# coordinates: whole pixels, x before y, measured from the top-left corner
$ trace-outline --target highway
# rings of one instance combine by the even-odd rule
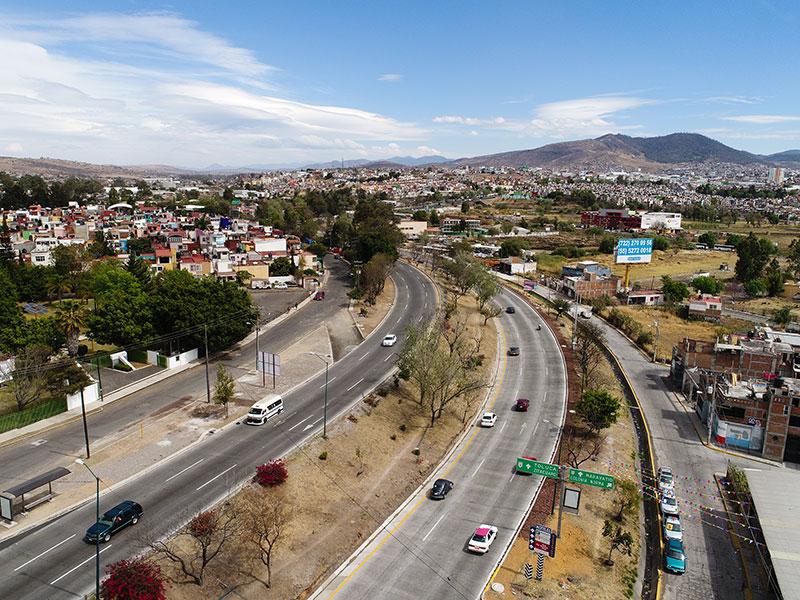
[[[186,399],[206,399],[205,371],[201,366],[186,370],[110,404],[88,415],[88,428],[91,447],[100,439],[125,435],[129,427]],[[73,457],[85,456],[83,427],[80,418],[64,425],[0,448],[0,490],[58,466],[74,468]],[[265,331],[259,342],[260,348],[265,351],[278,352],[309,332],[314,330],[348,305],[349,271],[346,264],[328,257],[325,264],[330,271],[326,288],[326,299],[322,302],[311,302],[278,325]],[[210,372],[214,377],[216,361],[221,360],[236,376],[239,369],[253,369],[255,362],[255,341],[238,349],[225,352],[212,361]]]
[[[163,461],[102,496],[102,511],[125,499],[135,500],[144,506],[144,518],[135,526],[126,528],[101,547],[103,565],[129,557],[141,549],[138,540],[158,538],[177,529],[193,515],[221,500],[233,488],[252,477],[256,466],[286,453],[322,428],[324,373],[320,374],[286,396],[284,413],[260,428],[236,424],[219,431],[174,457]],[[81,541],[85,530],[94,520],[95,505],[92,498],[79,508],[39,529],[23,535],[0,548],[0,598],[26,600],[79,598],[94,589],[94,547]],[[329,375],[328,420],[346,411],[368,391],[385,379],[394,368],[394,354],[402,348],[404,330],[411,324],[433,316],[436,305],[435,289],[429,279],[406,264],[398,263],[393,273],[397,291],[397,300],[382,324],[369,338],[331,366]],[[380,340],[386,333],[397,333],[400,339],[395,347],[380,347]]]
[[[500,334],[502,365],[487,404],[499,416],[494,428],[474,427],[436,475],[454,481],[454,488],[443,501],[432,501],[427,496],[429,489],[421,490],[372,542],[315,596],[314,600],[355,600],[379,598],[404,599],[473,599],[478,597],[491,576],[497,561],[526,513],[539,483],[539,477],[514,474],[516,457],[527,455],[549,462],[561,424],[566,400],[566,376],[560,347],[547,327],[535,330],[541,319],[529,304],[510,291],[504,290],[497,304],[516,307],[516,314],[504,314],[496,320]],[[498,536],[486,556],[467,553],[467,544],[476,527],[482,523],[493,524],[499,528]],[[531,399],[528,413],[512,412],[512,405],[519,396]],[[506,356],[507,346],[520,346],[521,356]]]

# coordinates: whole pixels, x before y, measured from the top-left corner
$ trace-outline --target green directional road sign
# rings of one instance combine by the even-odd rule
[[[613,489],[614,485],[614,476],[571,468],[569,471],[569,481],[575,483],[588,485],[605,489]]]
[[[559,467],[560,466],[548,463],[540,462],[524,457],[517,458],[516,469],[519,472],[532,474],[557,479],[559,478]]]

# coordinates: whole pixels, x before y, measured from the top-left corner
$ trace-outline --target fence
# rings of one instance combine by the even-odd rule
[[[51,417],[66,411],[67,407],[66,399],[57,398],[40,402],[23,410],[0,416],[0,433],[23,427],[43,419]]]

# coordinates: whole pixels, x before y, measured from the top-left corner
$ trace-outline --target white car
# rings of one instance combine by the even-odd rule
[[[667,540],[671,539],[682,540],[682,529],[680,517],[676,515],[665,516],[664,527],[664,536]]]
[[[492,427],[496,424],[497,416],[494,412],[485,412],[481,418],[480,422],[480,426],[485,427]]]
[[[489,548],[495,539],[498,531],[497,527],[486,524],[481,524],[475,531],[467,546],[470,551],[482,554],[488,552]]]
[[[660,504],[661,510],[664,516],[669,515],[676,515],[679,513],[678,504],[673,491],[669,490],[665,490],[662,494]]]
[[[666,490],[674,490],[674,478],[671,469],[667,467],[662,467],[658,469],[657,480],[658,484],[658,488],[660,492]]]
[[[275,289],[288,289],[288,287],[287,283],[283,282],[276,282],[272,284],[272,288]]]
[[[381,343],[382,346],[392,346],[396,344],[397,340],[397,336],[394,334],[389,334],[384,337]]]

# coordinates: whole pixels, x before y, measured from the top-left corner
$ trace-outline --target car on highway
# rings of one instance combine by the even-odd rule
[[[678,504],[673,491],[669,490],[665,490],[661,495],[660,507],[663,515],[676,515],[679,513]]]
[[[520,348],[515,346],[512,346],[508,348],[507,354],[510,356],[519,356],[520,354]]]
[[[394,334],[387,334],[383,339],[381,343],[382,346],[389,347],[395,345],[397,341],[397,336]]]
[[[430,492],[430,498],[436,500],[440,500],[445,498],[448,493],[452,490],[454,486],[453,482],[445,479],[437,479],[434,483]]]
[[[512,306],[508,306],[505,310],[506,313],[509,314],[515,314],[515,308]]]
[[[674,490],[674,479],[673,474],[671,468],[667,467],[659,467],[657,475],[658,487],[659,491],[668,490]]]
[[[672,539],[682,540],[682,529],[680,517],[677,515],[667,515],[664,520],[663,531],[665,539],[669,540]]]
[[[682,541],[675,539],[669,539],[665,549],[665,562],[666,569],[674,573],[682,574],[685,573],[686,567],[686,560]]]
[[[492,412],[486,412],[481,416],[480,427],[494,427],[497,419],[497,415]]]
[[[496,537],[498,530],[495,526],[487,524],[481,524],[475,531],[469,542],[468,547],[469,550],[476,553],[485,554],[489,549]]]
[[[325,296],[325,291],[319,291],[316,292],[313,299],[319,301],[324,300]]]
[[[525,398],[520,398],[516,400],[514,406],[514,410],[521,412],[527,412],[529,407],[529,400]]]
[[[84,541],[95,545],[98,541],[103,542],[108,542],[113,534],[127,526],[136,524],[142,516],[143,510],[140,504],[130,500],[126,500],[107,511],[102,515],[98,521],[88,528],[84,537]]]

